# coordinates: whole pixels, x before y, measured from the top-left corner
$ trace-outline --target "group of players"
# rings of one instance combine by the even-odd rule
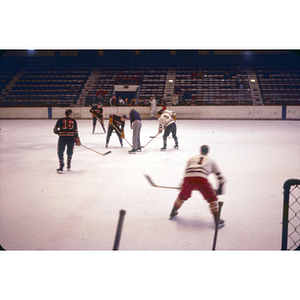
[[[219,168],[213,159],[208,156],[209,148],[206,144],[200,147],[200,154],[193,156],[188,160],[184,178],[182,183],[181,190],[175,201],[170,214],[171,219],[177,215],[179,209],[185,201],[189,199],[193,190],[198,190],[203,196],[209,204],[210,210],[214,218],[215,225],[221,228],[226,224],[224,220],[218,218],[218,214],[219,208],[217,195],[223,194],[223,187],[225,180]],[[55,134],[59,134],[58,147],[59,168],[57,170],[58,173],[63,173],[64,165],[64,151],[67,146],[67,169],[70,170],[74,148],[74,144],[80,146],[81,142],[78,133],[78,126],[76,121],[72,116],[72,109],[66,109],[64,118],[58,119],[53,130]],[[94,134],[97,121],[99,121],[104,132],[107,133],[105,145],[107,149],[113,130],[117,134],[121,146],[123,147],[125,121],[129,118],[125,115],[120,116],[113,114],[109,116],[109,123],[106,131],[103,119],[103,109],[101,103],[91,107],[90,112],[93,117],[93,127],[92,131]],[[166,110],[164,106],[163,108],[157,112],[159,125],[157,135],[164,131],[163,138],[163,146],[160,151],[165,151],[167,147],[167,138],[171,133],[175,143],[174,148],[178,150],[178,139],[176,133],[177,129],[176,124],[176,112]],[[129,152],[130,154],[142,151],[140,142],[141,118],[139,113],[134,109],[131,109],[129,117],[131,129],[133,130],[132,143],[132,148]],[[219,183],[217,190],[214,190],[208,179],[209,174],[215,174]]]

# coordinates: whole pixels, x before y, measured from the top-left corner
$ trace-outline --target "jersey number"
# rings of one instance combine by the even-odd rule
[[[202,164],[204,157],[201,157],[198,163],[199,165],[203,165]]]
[[[74,128],[74,124],[73,120],[67,119],[63,119],[63,129],[68,129],[72,130]]]

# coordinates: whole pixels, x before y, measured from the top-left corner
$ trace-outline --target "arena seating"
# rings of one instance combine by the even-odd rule
[[[260,88],[264,101],[264,105],[300,105],[300,72],[299,68],[292,67],[288,68],[285,66],[278,67],[270,66],[261,66],[256,69],[257,74],[259,80]]]
[[[167,62],[143,62],[137,63],[133,66],[130,61],[99,63],[95,66],[92,62],[71,63],[63,66],[59,63],[42,65],[40,60],[36,65],[31,64],[17,68],[15,64],[11,69],[0,67],[0,106],[65,106],[84,105],[86,96],[90,92],[94,95],[101,89],[105,90],[105,105],[109,105],[109,100],[116,84],[138,84],[139,88],[136,97],[143,100],[145,105],[149,105],[149,100],[152,95],[159,101],[166,93],[167,79],[169,66]],[[217,55],[218,57],[203,56],[201,61],[194,62],[178,61],[173,68],[176,74],[174,88],[180,88],[182,93],[187,88],[193,97],[185,105],[255,105],[249,79],[249,64],[253,69],[259,85],[259,91],[264,105],[300,105],[300,73],[299,62],[294,63],[294,57],[286,64],[281,58],[265,64],[262,58],[253,65],[242,59],[228,59],[228,56]],[[191,75],[194,70],[196,74],[200,68],[203,74],[202,78],[193,79]],[[238,87],[240,80],[243,84],[243,88]]]

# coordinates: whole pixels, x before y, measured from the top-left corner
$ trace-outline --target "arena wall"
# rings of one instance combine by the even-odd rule
[[[177,106],[179,107],[170,106],[167,109],[176,111],[178,119],[225,119],[264,120],[279,120],[283,119],[300,120],[300,106]],[[57,119],[63,117],[66,107],[40,107],[36,108],[18,107],[2,107],[0,110],[0,119]],[[114,114],[121,115],[125,114],[128,116],[132,107],[104,107],[104,118],[107,120],[110,114]],[[91,115],[89,111],[89,107],[70,107],[73,111],[73,116],[77,119],[91,119]],[[134,107],[141,115],[141,119],[148,119],[149,117],[150,107]],[[157,111],[162,108],[161,107],[157,107]]]

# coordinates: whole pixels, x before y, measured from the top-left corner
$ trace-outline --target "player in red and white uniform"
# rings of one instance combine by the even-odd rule
[[[71,169],[71,163],[74,147],[74,143],[79,146],[81,145],[80,139],[78,135],[78,128],[76,120],[72,118],[72,109],[66,109],[65,113],[66,117],[57,120],[56,124],[53,130],[54,133],[59,135],[58,146],[58,154],[60,167],[57,170],[58,173],[62,173],[64,165],[64,154],[65,148],[67,145],[67,169]]]
[[[180,193],[179,193],[172,210],[170,216],[172,218],[178,214],[178,210],[186,200],[190,198],[193,190],[198,190],[203,196],[209,204],[212,213],[214,217],[215,222],[217,221],[218,207],[218,200],[217,195],[222,193],[222,188],[225,181],[223,177],[219,168],[213,159],[207,156],[209,149],[207,145],[203,145],[200,149],[202,154],[191,157],[188,161],[183,182]],[[215,192],[212,187],[208,180],[208,176],[214,173],[219,181],[219,186],[217,191]],[[219,226],[222,227],[225,225],[225,221],[220,219]]]
[[[160,110],[159,112],[158,110],[159,119],[158,117],[159,126],[158,130],[160,134],[164,128],[163,143],[163,147],[161,148],[161,152],[162,151],[166,150],[167,144],[167,138],[171,132],[172,134],[172,136],[175,142],[175,144],[174,148],[177,149],[178,149],[178,139],[176,134],[177,130],[177,127],[174,119],[167,113],[162,110]]]

